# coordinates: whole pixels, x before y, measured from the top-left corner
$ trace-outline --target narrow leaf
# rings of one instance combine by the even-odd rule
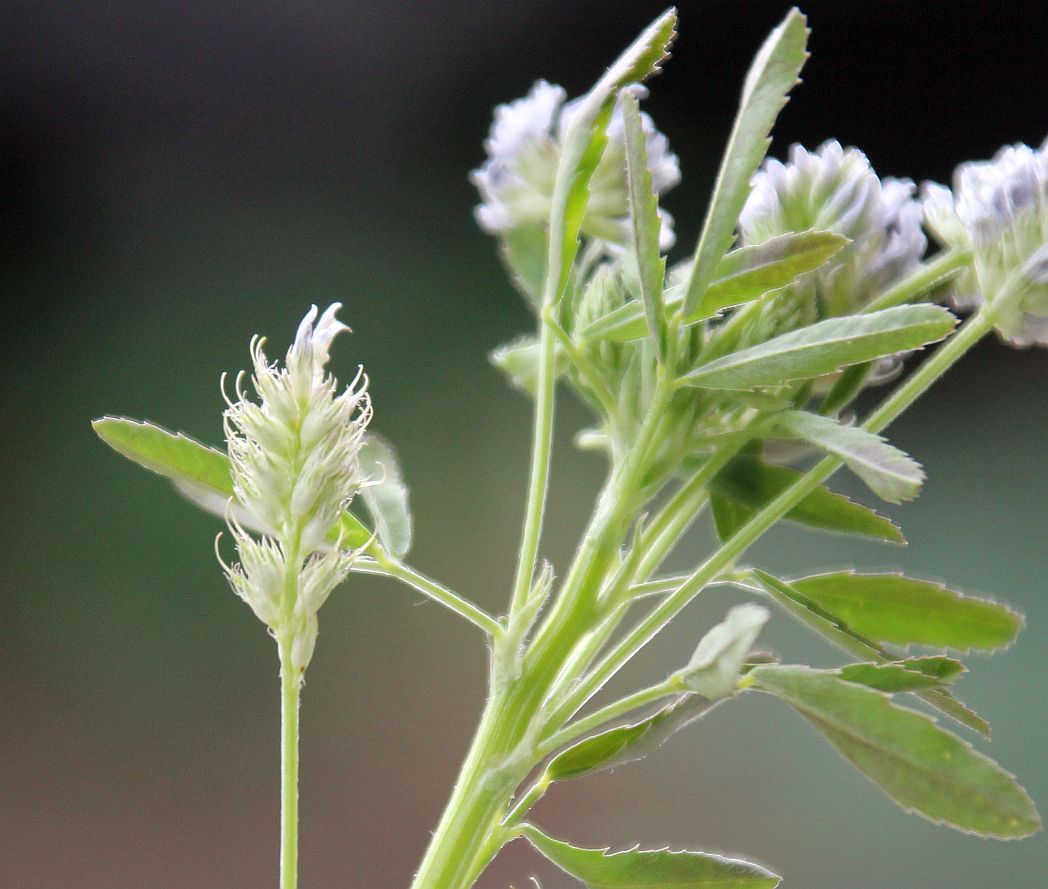
[[[976,835],[1006,839],[1028,836],[1039,828],[1040,820],[1032,801],[1011,775],[963,741],[940,727],[929,716],[894,705],[886,694],[843,679],[833,671],[818,671],[803,667],[758,666],[749,674],[757,688],[783,699],[808,720],[844,756],[899,805],[930,820]]]
[[[703,715],[716,703],[696,695],[685,695],[638,722],[616,727],[584,739],[559,753],[549,762],[546,772],[551,780],[565,780],[619,766],[642,758],[663,744],[671,736]]]
[[[722,160],[714,190],[698,244],[684,299],[683,314],[687,317],[697,308],[712,278],[719,262],[731,245],[737,220],[750,191],[750,181],[768,150],[771,129],[791,90],[796,83],[807,56],[806,46],[808,33],[805,16],[793,8],[781,24],[770,34],[758,52],[746,78],[736,119]]]
[[[688,665],[676,674],[684,686],[710,700],[718,699],[734,693],[741,669],[753,644],[770,615],[766,608],[753,604],[744,604],[731,609],[723,622],[716,625],[701,639]]]
[[[918,348],[944,338],[954,327],[957,319],[946,309],[928,304],[892,308],[869,314],[831,318],[700,365],[682,378],[683,383],[704,388],[742,390],[765,386],[775,386],[797,380],[812,378],[835,372],[843,367]]]
[[[518,226],[501,232],[500,237],[500,255],[510,274],[511,279],[520,291],[533,306],[537,306],[541,303],[543,285],[546,274],[548,247],[548,237],[545,229],[540,226]]]
[[[864,663],[847,665],[839,671],[843,679],[889,693],[905,692],[938,687],[956,681],[964,672],[964,665],[955,659],[939,656],[915,658],[889,663]]]
[[[403,557],[410,550],[412,539],[412,519],[408,503],[408,491],[403,479],[399,464],[392,446],[383,438],[374,433],[369,432],[360,451],[360,462],[362,473],[372,481],[361,489],[360,494],[372,519],[376,534],[384,547],[398,557]]]
[[[665,274],[665,259],[660,255],[659,242],[661,223],[658,212],[658,202],[653,188],[651,172],[648,168],[646,145],[637,97],[628,92],[622,92],[621,102],[623,118],[627,181],[631,221],[631,238],[638,272],[641,298],[649,331],[658,355],[665,361],[666,351],[667,327],[662,297]]]
[[[711,482],[711,498],[719,534],[723,530],[733,533],[758,510],[793,484],[802,473],[790,468],[767,464],[752,456],[740,456],[731,461]],[[842,495],[820,487],[806,497],[784,517],[789,520],[814,528],[840,533],[863,536],[894,543],[905,543],[901,530],[888,519]],[[718,506],[714,497],[737,504],[730,514],[725,506]]]
[[[825,609],[795,586],[773,577],[765,572],[756,569],[753,576],[773,600],[801,622],[839,648],[855,657],[885,663],[899,661],[899,657],[857,631],[838,616]],[[986,737],[990,737],[990,726],[984,719],[942,687],[913,692],[919,697],[945,715]]]
[[[548,836],[532,825],[525,825],[522,833],[536,850],[566,873],[579,880],[590,889],[708,889],[773,889],[782,879],[756,864],[709,853],[663,850],[645,851],[637,849],[612,853],[606,849],[585,849],[576,847]]]
[[[820,231],[806,231],[778,236],[761,244],[738,248],[727,253],[719,263],[714,280],[707,289],[700,306],[682,321],[687,325],[711,317],[724,308],[742,304],[760,297],[766,293],[789,285],[799,276],[820,267],[847,243],[847,239],[835,233]],[[642,338],[645,334],[644,312],[640,301],[630,301],[587,325],[582,332],[583,336],[621,342]],[[668,288],[662,296],[668,308],[679,306],[683,298],[683,285]]]
[[[879,496],[889,502],[896,503],[916,497],[926,476],[919,463],[880,436],[859,427],[843,425],[834,419],[802,411],[786,411],[774,417],[773,428],[789,437],[802,440],[840,458]]]
[[[950,590],[938,583],[908,578],[899,574],[861,574],[845,571],[812,576],[793,581],[792,586],[808,599],[841,619],[858,632],[880,642],[901,645],[917,644],[961,650],[995,650],[1011,644],[1024,624],[1022,616],[1005,605]]]

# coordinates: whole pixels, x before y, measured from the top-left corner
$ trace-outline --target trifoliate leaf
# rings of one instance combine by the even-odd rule
[[[412,544],[412,519],[408,502],[408,490],[403,480],[399,464],[392,446],[383,438],[369,431],[359,453],[360,464],[363,475],[372,481],[361,489],[360,494],[373,521],[375,532],[384,547],[399,558],[407,554]]]
[[[731,609],[724,621],[713,627],[700,641],[688,665],[676,674],[684,687],[712,700],[722,698],[734,692],[740,671],[753,644],[770,615],[766,608],[753,604],[744,604]]]
[[[749,673],[754,687],[781,698],[807,719],[839,752],[903,808],[959,830],[983,836],[1007,839],[1027,836],[1039,829],[1040,819],[1030,798],[1009,773],[965,742],[940,727],[926,715],[897,706],[883,693],[845,680],[834,671],[819,671],[804,667],[760,666]]]

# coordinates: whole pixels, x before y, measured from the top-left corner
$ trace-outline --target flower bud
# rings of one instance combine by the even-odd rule
[[[941,245],[974,251],[974,274],[962,275],[955,283],[953,301],[960,308],[974,308],[986,299],[993,300],[1004,294],[1009,281],[1024,291],[1003,307],[996,327],[1003,339],[1017,346],[1048,345],[1048,253],[1044,253],[1048,242],[1048,139],[1038,150],[1021,144],[1003,147],[990,161],[964,163],[955,171],[953,191],[935,183],[924,183],[922,194],[926,223]]]
[[[479,226],[493,235],[516,227],[548,224],[563,137],[577,106],[577,101],[565,104],[566,93],[562,87],[539,80],[526,97],[498,106],[485,148],[489,159],[469,176],[483,198],[475,213]],[[607,130],[608,143],[590,182],[590,193],[582,230],[586,235],[620,245],[625,244],[629,233],[624,131],[621,110],[617,103]],[[663,194],[680,181],[678,157],[670,151],[667,138],[656,129],[649,115],[641,113],[655,194]],[[664,213],[660,244],[665,251],[674,243],[671,217]],[[636,86],[630,89],[646,95],[644,87]]]

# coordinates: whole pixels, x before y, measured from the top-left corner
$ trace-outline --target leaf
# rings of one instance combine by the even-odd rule
[[[547,765],[546,773],[551,780],[567,780],[611,768],[638,760],[663,744],[672,735],[700,717],[716,703],[696,695],[685,695],[638,722],[619,726],[586,738],[557,754]]]
[[[766,608],[753,604],[744,604],[731,609],[723,622],[716,625],[701,639],[688,665],[676,674],[684,687],[712,701],[732,694],[736,689],[736,685],[740,672],[753,644],[770,615]]]
[[[858,632],[838,616],[823,608],[796,587],[759,570],[754,570],[753,576],[772,599],[797,619],[838,647],[853,656],[882,663],[894,662],[901,659]],[[913,692],[948,717],[989,738],[990,726],[986,721],[945,689],[936,688]]]
[[[545,229],[539,226],[518,226],[500,233],[500,254],[511,275],[512,281],[533,306],[537,306],[541,301],[543,284],[545,279],[548,249],[548,241]]]
[[[763,666],[750,672],[755,687],[782,699],[807,719],[840,753],[903,808],[959,830],[983,836],[1007,839],[1028,836],[1039,828],[1040,820],[1032,801],[1011,775],[965,742],[938,726],[931,717],[897,706],[883,693],[844,680],[833,671],[819,671],[803,667]]]
[[[122,418],[105,417],[92,422],[92,427],[99,437],[119,453],[138,464],[173,481],[186,481],[214,492],[226,498],[232,495],[232,485],[227,454],[204,445],[180,433],[172,433],[154,424]]]
[[[843,425],[834,419],[802,411],[786,411],[774,416],[773,428],[789,437],[802,440],[840,458],[881,498],[893,504],[916,497],[926,477],[920,464],[881,437],[860,427]]]
[[[819,413],[828,416],[835,416],[855,399],[865,386],[868,380],[874,365],[870,363],[860,363],[846,368],[834,382],[832,387],[819,406]]]
[[[372,519],[377,537],[385,548],[399,558],[405,556],[410,549],[412,541],[412,519],[408,502],[408,490],[403,480],[401,470],[393,448],[383,437],[368,431],[359,456],[361,469],[364,475],[372,481],[361,488],[360,495]]]
[[[877,641],[904,646],[914,644],[961,650],[996,650],[1011,644],[1024,624],[1022,616],[1005,605],[950,590],[938,583],[908,578],[899,574],[861,574],[845,571],[811,576],[793,581],[791,585],[806,598],[838,617],[856,631]]]
[[[222,452],[204,445],[184,435],[172,433],[154,424],[121,418],[106,417],[93,422],[92,426],[101,439],[130,460],[172,481],[179,492],[200,507],[221,517],[225,516],[227,503],[233,492],[228,456]],[[344,511],[338,527],[328,535],[333,542],[341,535],[344,543],[351,548],[363,546],[372,538],[371,532],[352,514]],[[252,516],[238,514],[245,527],[262,530]]]
[[[690,324],[709,318],[722,309],[747,302],[790,284],[800,275],[820,267],[847,243],[847,239],[832,232],[806,231],[778,236],[761,244],[738,248],[727,253],[717,267],[715,279],[709,286],[698,309],[683,319],[683,323]],[[637,339],[645,336],[644,312],[640,301],[631,301],[588,324],[582,331],[582,336],[620,342]],[[667,288],[663,297],[668,308],[678,306],[683,298],[683,286]]]
[[[805,16],[792,8],[783,21],[768,37],[758,52],[745,80],[738,112],[721,164],[696,251],[694,264],[687,283],[682,312],[687,317],[699,306],[718,264],[731,245],[737,221],[750,190],[750,181],[767,153],[772,127],[798,77],[808,55],[806,47],[808,33]]]
[[[682,383],[703,388],[745,390],[763,386],[775,386],[797,380],[813,378],[832,373],[844,367],[904,351],[909,351],[942,339],[953,329],[957,319],[945,308],[928,304],[892,308],[868,314],[831,318],[700,365],[682,377]]]
[[[514,387],[525,392],[534,398],[536,396],[540,353],[540,344],[535,336],[526,335],[496,348],[489,355],[489,361],[503,373]]]
[[[591,889],[716,889],[773,889],[782,879],[754,863],[707,853],[663,850],[645,851],[637,849],[612,853],[606,849],[588,849],[578,848],[548,836],[529,823],[521,831],[534,848],[555,865]]]
[[[578,247],[578,239],[588,198],[589,182],[602,156],[607,140],[606,130],[619,91],[627,85],[645,80],[659,69],[660,64],[667,58],[669,47],[676,35],[676,12],[671,8],[653,21],[607,70],[593,88],[578,103],[563,138],[561,157],[557,172],[550,228],[549,274],[552,278],[552,300],[557,302],[564,291]]]
[[[864,663],[847,665],[838,671],[845,681],[858,683],[888,693],[904,692],[937,687],[956,681],[963,673],[965,669],[961,661],[941,656],[922,657],[887,663]]]
[[[715,504],[714,497],[736,504],[735,512],[729,514],[725,507],[720,514],[714,504],[714,516],[718,523],[718,534],[722,530],[734,532],[758,510],[793,484],[803,474],[793,469],[767,464],[752,456],[740,456],[730,461],[710,483],[711,502]],[[906,543],[899,528],[889,520],[866,507],[820,486],[784,516],[789,520],[811,527],[839,533],[864,536],[895,543]]]
[[[654,191],[648,163],[645,138],[637,98],[628,92],[622,92],[621,103],[623,117],[627,180],[631,222],[631,239],[638,271],[641,298],[650,335],[661,360],[665,361],[667,344],[667,324],[662,299],[666,260],[660,255],[659,242],[661,223],[658,212],[658,202]]]

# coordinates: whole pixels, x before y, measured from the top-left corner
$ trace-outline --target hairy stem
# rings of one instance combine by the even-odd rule
[[[280,889],[297,889],[298,840],[298,820],[299,712],[301,676],[291,663],[291,644],[289,640],[279,643],[281,690],[281,815],[280,838]]]

